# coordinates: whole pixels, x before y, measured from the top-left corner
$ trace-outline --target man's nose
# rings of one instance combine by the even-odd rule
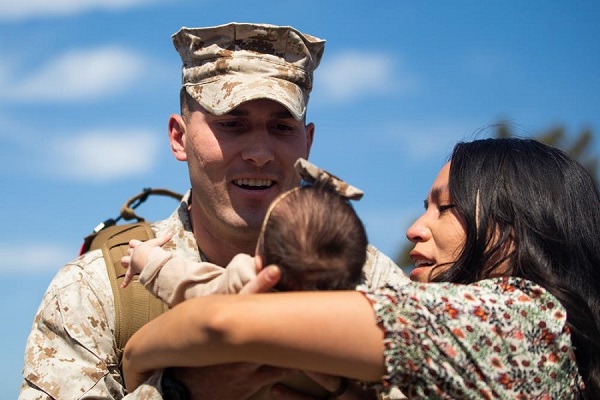
[[[246,137],[247,141],[242,153],[242,158],[246,161],[252,162],[258,166],[262,166],[274,160],[274,151],[272,139],[266,129],[255,129],[251,134]]]

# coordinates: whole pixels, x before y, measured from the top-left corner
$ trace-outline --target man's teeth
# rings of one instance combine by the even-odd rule
[[[235,184],[239,186],[258,187],[270,187],[273,183],[273,181],[269,179],[237,179],[239,180],[235,180]]]

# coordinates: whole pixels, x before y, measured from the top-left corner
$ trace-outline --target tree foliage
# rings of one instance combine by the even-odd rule
[[[591,129],[584,129],[572,138],[569,137],[564,127],[560,126],[555,126],[534,136],[534,138],[546,144],[562,149],[579,161],[590,174],[598,186],[598,156],[591,154],[591,145],[593,141],[593,134]],[[500,122],[497,126],[494,136],[499,138],[516,136],[513,132],[512,128],[507,122]]]

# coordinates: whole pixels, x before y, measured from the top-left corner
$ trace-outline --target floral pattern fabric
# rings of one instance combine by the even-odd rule
[[[412,283],[400,286],[391,286],[371,292],[361,289],[373,305],[377,320],[384,330],[384,353],[387,375],[375,387],[383,393],[396,385],[408,398],[447,399],[465,398],[484,399],[505,398],[528,399],[561,399],[576,398],[583,387],[582,379],[578,372],[569,330],[566,324],[566,311],[554,296],[538,285],[526,280],[512,277],[491,279],[468,285],[444,283]]]

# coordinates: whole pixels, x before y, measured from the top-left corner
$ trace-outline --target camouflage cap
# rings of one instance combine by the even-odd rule
[[[172,36],[174,45],[182,60],[182,84],[190,95],[205,109],[215,115],[225,114],[246,101],[267,98],[278,102],[286,107],[298,121],[304,117],[313,81],[313,72],[318,66],[324,51],[325,41],[300,32],[292,27],[263,24],[241,23],[231,23],[223,25],[203,28],[182,28]]]

